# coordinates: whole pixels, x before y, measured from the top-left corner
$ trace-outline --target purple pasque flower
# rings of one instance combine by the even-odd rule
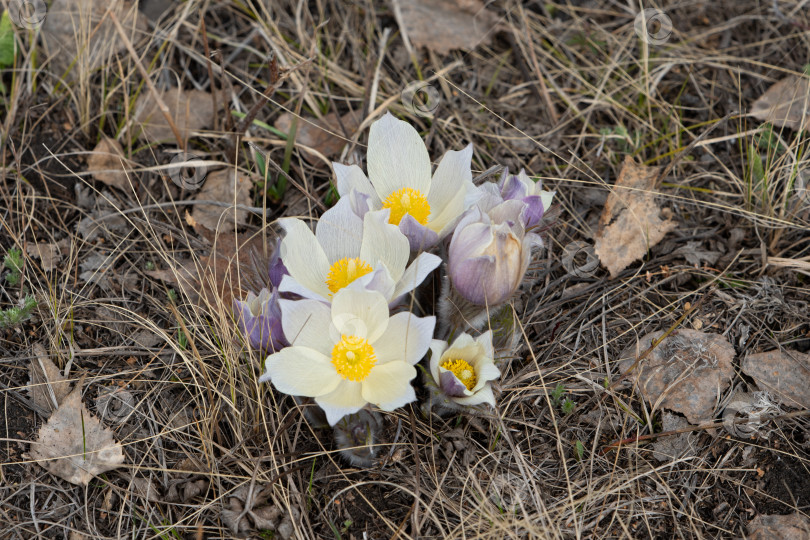
[[[270,283],[274,289],[278,288],[284,275],[288,275],[289,273],[280,256],[280,247],[282,240],[281,238],[277,238],[274,251],[268,262],[268,274]]]
[[[264,353],[269,354],[290,345],[284,335],[281,322],[281,313],[278,290],[263,288],[257,296],[251,291],[245,300],[234,299],[233,306],[236,321],[241,332],[251,347]]]
[[[490,200],[484,204],[492,207],[501,202],[512,200],[521,201],[526,204],[526,210],[523,216],[523,222],[524,228],[529,229],[539,224],[552,202],[555,192],[542,190],[542,181],[533,181],[522,168],[517,175],[510,175],[506,167],[503,174],[497,184],[491,183],[485,183],[479,187],[481,194],[481,201]]]
[[[501,305],[513,295],[521,283],[528,266],[532,247],[542,245],[539,235],[527,233],[523,224],[525,220],[526,204],[520,200],[507,200],[488,209],[488,201],[482,200],[464,215],[454,231],[448,250],[447,273],[454,289],[465,299],[473,304],[491,309]]]

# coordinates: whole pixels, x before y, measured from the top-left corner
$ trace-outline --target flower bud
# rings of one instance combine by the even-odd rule
[[[252,348],[267,353],[271,353],[289,345],[282,330],[278,290],[271,291],[263,287],[258,296],[249,291],[246,301],[234,299],[233,306],[235,317],[241,332]]]
[[[459,223],[452,237],[448,253],[448,274],[454,288],[467,301],[480,306],[495,307],[507,301],[519,287],[528,266],[531,244],[536,241],[533,235],[526,235],[520,221],[523,205],[516,201],[507,201],[486,214],[478,208],[472,209]]]

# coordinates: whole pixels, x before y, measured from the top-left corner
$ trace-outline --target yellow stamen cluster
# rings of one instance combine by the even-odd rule
[[[366,339],[355,336],[342,335],[340,341],[334,347],[332,353],[332,362],[337,372],[345,379],[357,382],[364,380],[368,375],[375,364],[377,360],[374,349]]]
[[[403,188],[392,193],[383,201],[382,206],[390,209],[389,222],[398,226],[405,214],[409,214],[419,223],[423,225],[427,224],[431,209],[426,197],[420,191],[410,188]]]
[[[473,367],[466,361],[462,359],[448,359],[441,363],[441,367],[453,373],[465,386],[470,392],[474,388],[477,382],[477,376]]]
[[[334,293],[353,282],[355,280],[371,272],[372,268],[369,264],[358,257],[352,258],[347,257],[337,261],[331,266],[327,276],[326,283],[330,291]]]

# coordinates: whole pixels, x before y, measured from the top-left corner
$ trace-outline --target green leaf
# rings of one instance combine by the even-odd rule
[[[8,11],[4,11],[0,20],[0,67],[10,66],[14,64],[15,57],[17,52],[16,47],[15,34],[13,26],[9,16]]]

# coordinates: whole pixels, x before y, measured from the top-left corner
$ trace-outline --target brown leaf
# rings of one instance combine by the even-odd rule
[[[619,177],[605,204],[599,223],[599,229],[596,235],[595,250],[601,262],[614,277],[631,263],[643,257],[650,248],[662,240],[666,234],[677,226],[675,222],[668,219],[656,202],[654,188],[660,168],[649,168],[635,163],[631,157],[627,156]]]
[[[235,534],[266,529],[275,530],[278,525],[282,512],[275,506],[269,505],[268,496],[271,490],[262,490],[257,484],[243,484],[227,497],[227,506],[223,508],[221,516],[224,524]]]
[[[775,350],[767,352],[748,355],[742,362],[742,371],[753,378],[761,390],[767,390],[779,395],[785,405],[796,408],[810,408],[810,358],[810,354],[787,350]]]
[[[643,397],[652,404],[654,409],[663,408],[684,414],[691,423],[698,424],[713,417],[715,405],[720,395],[728,385],[734,373],[732,362],[735,354],[733,346],[721,335],[704,333],[689,329],[681,329],[666,338],[644,359],[639,363],[630,375],[636,382]],[[648,334],[639,340],[636,346],[629,347],[621,354],[619,368],[622,372],[626,371],[643,352],[647,350],[653,341],[663,335],[663,330]]]
[[[810,520],[802,514],[796,513],[787,515],[760,515],[750,521],[747,528],[749,533],[748,540],[770,540],[774,539],[787,540],[805,540],[810,537]]]
[[[672,461],[681,457],[694,448],[690,440],[695,438],[694,434],[686,432],[662,437],[658,438],[652,445],[653,457],[661,462],[667,462]],[[689,422],[681,416],[667,411],[662,412],[662,431],[672,431],[690,427]]]
[[[470,50],[482,43],[487,44],[491,42],[494,27],[497,21],[496,17],[486,9],[480,0],[391,0],[400,25],[410,41],[417,47],[426,47],[441,54],[447,53],[454,49]]]
[[[251,202],[250,191],[252,184],[249,178],[236,173],[233,169],[228,168],[212,172],[208,176],[203,187],[195,196],[195,200],[202,201],[218,201],[230,204],[237,204],[249,206]],[[193,207],[192,218],[212,231],[223,228],[233,228],[235,215],[236,225],[243,225],[247,222],[248,214],[246,210],[199,204]]]
[[[749,114],[760,121],[769,122],[778,127],[786,127],[797,130],[804,124],[806,131],[810,122],[810,77],[791,75],[774,84],[752,104]]]
[[[40,429],[36,440],[32,442],[31,457],[41,466],[53,474],[74,484],[86,486],[93,477],[118,467],[124,462],[122,446],[114,440],[112,432],[101,424],[99,420],[87,410],[81,400],[82,382],[78,383],[47,422]]]
[[[352,138],[360,124],[360,114],[351,111],[341,116],[339,122],[337,113],[333,112],[320,119],[309,118],[298,120],[297,125],[295,142],[300,147],[304,147],[303,157],[312,164],[322,163],[329,167],[329,158],[338,156],[347,142],[347,136]],[[291,113],[284,113],[276,120],[275,127],[284,133],[289,133],[292,127],[292,123],[295,116]],[[312,149],[323,155],[328,160],[325,160],[307,149]],[[344,135],[343,127],[346,131],[346,135]]]
[[[130,189],[130,181],[125,171],[122,166],[122,162],[126,163],[123,149],[119,143],[114,139],[106,137],[99,142],[90,155],[87,162],[87,168],[94,178],[108,185],[124,190]]]
[[[137,11],[137,3],[124,1],[114,2],[107,0],[54,0],[51,4],[40,33],[44,48],[49,59],[48,68],[51,72],[60,77],[70,68],[67,77],[74,80],[78,74],[88,75],[93,71],[106,65],[111,65],[111,56],[125,49],[125,45],[109,16],[105,16],[108,9],[114,12],[130,40],[134,42],[148,29],[146,19]]]
[[[26,251],[29,256],[40,259],[41,263],[41,267],[43,271],[48,272],[54,269],[61,258],[57,244],[49,243],[28,243],[26,246]]]
[[[59,369],[50,358],[42,344],[35,344],[32,350],[33,358],[30,365],[30,377],[29,390],[33,403],[52,414],[70,392],[70,386],[68,381],[62,374]]]
[[[183,140],[190,138],[197,132],[212,125],[214,115],[213,104],[210,93],[197,90],[184,90],[177,88],[173,88],[161,93],[161,98],[170,111],[174,122]],[[134,120],[142,129],[139,137],[150,142],[161,141],[171,143],[176,141],[174,133],[160,109],[157,101],[151,92],[144,90],[136,102]]]

